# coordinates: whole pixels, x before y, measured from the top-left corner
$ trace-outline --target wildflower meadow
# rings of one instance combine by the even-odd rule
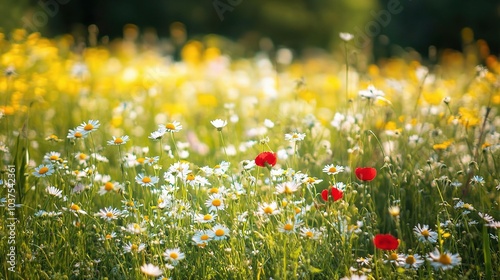
[[[412,52],[371,64],[352,43],[353,35],[342,33],[335,52],[305,58],[284,47],[250,56],[233,55],[234,44],[212,34],[191,40],[178,49],[178,58],[166,55],[162,46],[127,38],[84,47],[71,35],[47,38],[20,29],[10,34],[0,34],[0,183],[0,225],[1,279],[434,279],[500,279],[500,116],[500,61],[488,52],[486,41],[475,41],[472,52],[444,51],[432,62]]]

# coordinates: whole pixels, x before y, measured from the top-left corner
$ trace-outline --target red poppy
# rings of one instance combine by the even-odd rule
[[[271,166],[271,167],[275,165],[277,161],[277,155],[276,153],[265,151],[267,152],[261,152],[255,159],[255,163],[257,166],[264,167]]]
[[[376,248],[383,250],[393,250],[397,249],[399,244],[398,239],[390,234],[378,234],[374,236],[373,242]]]
[[[343,192],[342,191],[338,189],[333,187],[331,190],[331,195],[334,201],[340,200],[343,196]],[[329,191],[326,189],[321,192],[321,197],[322,195],[323,200],[328,201]]]
[[[321,193],[321,195],[324,201],[328,201],[328,193],[329,193],[327,189],[324,189]]]
[[[367,167],[362,167],[364,168],[359,167],[355,169],[355,174],[358,179],[362,181],[371,181],[375,178],[377,174],[377,170],[375,168]]]
[[[334,201],[340,200],[343,196],[343,192],[340,190],[336,188],[332,188],[331,192],[332,198],[333,196]]]

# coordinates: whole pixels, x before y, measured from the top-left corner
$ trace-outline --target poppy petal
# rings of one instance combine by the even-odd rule
[[[367,167],[359,167],[355,169],[355,174],[358,179],[362,181],[371,181],[375,178],[377,174],[377,170],[375,168]]]
[[[334,201],[340,200],[343,196],[343,192],[340,190],[336,188],[332,188],[331,193],[332,196]]]
[[[399,243],[398,239],[390,234],[378,234],[374,237],[373,242],[376,248],[383,250],[394,250],[398,248],[399,244]]]
[[[326,189],[321,192],[321,197],[322,195],[323,200],[328,201],[328,190]]]

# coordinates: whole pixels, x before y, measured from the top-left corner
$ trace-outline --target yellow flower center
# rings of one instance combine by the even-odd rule
[[[293,193],[293,191],[287,186],[285,186],[284,193],[289,194]]]
[[[175,130],[176,128],[176,126],[172,123],[167,123],[165,127],[170,130]]]
[[[415,263],[416,261],[415,257],[412,255],[408,255],[405,261],[407,264],[411,265]]]
[[[281,205],[283,206],[281,207],[285,207],[289,204],[288,203],[287,201],[282,201]]]
[[[139,164],[143,164],[145,160],[145,158],[141,158],[143,157],[139,158],[138,157],[137,161]]]
[[[444,265],[450,265],[452,262],[451,257],[446,254],[441,254],[438,260],[438,262],[439,262]]]
[[[138,249],[138,245],[134,244],[132,244],[131,247],[131,251],[137,251]]]
[[[220,165],[216,165],[215,164],[214,169],[220,168]]]
[[[301,210],[299,207],[295,207],[295,213],[298,214],[302,211]]]
[[[80,132],[78,131],[74,133],[74,137],[76,138],[80,138],[84,135]]]
[[[60,158],[56,155],[53,155],[48,158],[52,161],[55,161],[59,159]]]
[[[307,181],[309,183],[314,183],[316,180],[314,178],[310,177],[309,177]]]
[[[212,219],[212,215],[208,214],[204,215],[203,219],[206,221],[211,220]]]
[[[140,229],[140,225],[136,223],[133,225],[133,226],[135,230],[136,230]]]
[[[89,131],[93,129],[95,127],[91,124],[89,123],[85,125],[84,128],[85,131]]]
[[[422,236],[424,236],[426,238],[430,236],[430,234],[428,230],[425,229],[421,231]]]
[[[133,201],[129,201],[129,203],[128,201],[126,205],[130,207],[133,207],[134,206],[134,202]]]
[[[267,214],[272,214],[273,210],[270,206],[268,206],[264,208],[264,213]]]
[[[107,234],[105,237],[105,239],[111,239],[112,237],[112,235],[111,234]]]
[[[223,229],[218,229],[215,231],[215,235],[221,237],[219,236],[223,236],[225,232]]]
[[[38,173],[42,175],[48,172],[49,170],[49,168],[45,166],[43,166],[43,167],[39,169]]]
[[[151,182],[151,178],[147,176],[143,178],[142,181],[143,183],[147,183],[146,184]]]
[[[169,254],[170,258],[171,258],[175,260],[176,259],[179,257],[178,253],[174,252],[172,252]]]
[[[306,236],[310,238],[312,238],[314,236],[313,232],[309,231],[305,233]]]
[[[187,175],[186,180],[191,181],[193,181],[195,178],[194,174],[191,173]]]
[[[114,140],[114,144],[122,144],[124,142],[122,138],[119,137]]]
[[[292,138],[296,139],[300,137],[296,134],[294,134],[293,133]]]
[[[81,209],[78,205],[74,204],[73,203],[70,207],[71,210],[75,211],[79,211]]]
[[[337,169],[334,167],[330,167],[328,171],[328,172],[333,173],[337,172]]]
[[[216,207],[222,206],[221,205],[222,203],[220,199],[215,199],[212,201],[212,205]]]
[[[291,231],[293,229],[293,225],[291,224],[285,224],[283,228],[287,231]]]
[[[201,240],[205,240],[204,241],[209,239],[209,236],[207,234],[203,234],[200,238]]]
[[[390,260],[397,260],[398,259],[398,255],[395,253],[391,253],[389,257]]]
[[[78,157],[79,157],[80,160],[85,160],[87,157],[87,155],[83,153],[80,153]]]
[[[107,212],[106,215],[106,217],[110,218],[114,216],[115,215],[111,212]]]
[[[108,192],[113,190],[114,188],[114,184],[110,182],[106,182],[108,183],[105,183],[104,188],[104,190],[108,191]]]
[[[214,187],[210,189],[209,192],[210,193],[218,193],[219,192],[218,188]]]

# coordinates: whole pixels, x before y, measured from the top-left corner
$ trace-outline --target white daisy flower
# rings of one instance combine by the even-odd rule
[[[181,124],[177,121],[173,121],[168,123],[163,125],[164,124],[159,125],[159,129],[165,129],[167,133],[168,132],[178,132],[183,128]]]
[[[258,212],[257,210],[257,215],[264,216],[272,215],[276,215],[280,213],[280,211],[276,202],[267,203],[265,202],[259,206]]]
[[[409,254],[408,255],[404,255],[404,261],[399,263],[401,264],[400,265],[408,269],[408,268],[417,269],[422,265],[424,264],[424,259],[418,254],[412,254],[414,255]]]
[[[281,194],[286,194],[288,195],[293,193],[297,191],[300,185],[301,184],[293,181],[291,181],[287,182],[281,183],[276,186],[276,193]]]
[[[194,219],[195,222],[202,223],[209,223],[214,221],[217,216],[217,214],[213,213],[209,213],[205,214],[195,214]]]
[[[115,208],[109,207],[104,207],[106,208],[102,209],[97,213],[95,215],[107,221],[110,221],[118,219],[121,215],[122,214],[121,211]]]
[[[113,139],[107,141],[108,145],[123,145],[127,143],[129,139],[129,136],[125,135],[124,136],[118,137],[112,136]]]
[[[167,129],[161,128],[157,130],[152,132],[148,138],[155,141],[160,140],[165,134]]]
[[[225,127],[227,125],[227,121],[226,120],[218,119],[214,119],[216,120],[212,120],[211,123],[218,131],[221,131],[223,127]]]
[[[54,168],[52,164],[42,164],[38,166],[32,174],[36,177],[39,178],[43,177],[47,177],[51,175],[55,172]]]
[[[144,250],[146,246],[144,243],[135,244],[135,243],[128,242],[123,245],[123,249],[125,253],[138,253]]]
[[[44,156],[44,160],[47,161],[53,162],[57,162],[62,159],[60,158],[61,154],[53,151],[48,153]]]
[[[437,241],[438,237],[438,233],[429,229],[428,225],[419,226],[421,225],[419,223],[418,225],[414,227],[414,232],[419,240],[419,241],[424,242],[434,243]]]
[[[99,121],[97,120],[90,120],[87,122],[83,122],[79,127],[78,125],[77,130],[83,131],[86,134],[96,131],[100,126]]]
[[[268,128],[273,128],[275,126],[274,122],[268,119],[265,119],[264,122],[264,126]]]
[[[194,244],[200,247],[205,247],[208,243],[210,241],[215,237],[215,232],[211,230],[201,230],[196,232],[192,238],[192,242],[193,240]]]
[[[442,253],[436,248],[433,252],[429,253],[429,255],[428,259],[431,263],[432,266],[437,270],[439,269],[446,270],[450,269],[460,264],[461,262],[461,257],[457,254],[452,254],[448,252],[447,251]]]
[[[220,224],[216,224],[212,229],[212,230],[214,233],[214,240],[223,240],[228,238],[229,237],[230,229],[225,226]]]
[[[342,40],[346,42],[351,41],[354,37],[354,35],[350,33],[345,32],[341,32],[340,31],[339,36]]]
[[[159,178],[155,176],[149,176],[142,174],[138,174],[135,178],[136,182],[142,186],[145,187],[152,187],[159,182]]]
[[[140,234],[146,231],[146,228],[141,225],[137,223],[129,223],[126,228],[121,228],[124,230],[132,234]]]
[[[306,134],[304,133],[292,132],[294,133],[286,134],[285,135],[285,140],[291,142],[296,142],[301,141],[305,139]]]
[[[56,187],[52,186],[48,186],[46,189],[46,192],[50,195],[57,197],[62,198],[62,190],[61,190]]]
[[[148,276],[157,277],[161,276],[163,273],[163,272],[158,266],[148,263],[150,264],[145,264],[141,266],[141,272]]]
[[[184,259],[185,258],[185,254],[181,252],[179,248],[176,248],[172,249],[167,249],[163,254],[166,260],[171,262],[173,266],[174,265],[177,265],[179,261]]]
[[[103,184],[105,185],[101,185],[98,192],[99,195],[102,195],[113,192],[117,192],[123,189],[123,187],[119,184],[109,181],[105,183]]]
[[[385,93],[382,91],[377,89],[372,85],[370,85],[366,90],[362,90],[358,93],[362,98],[371,99],[376,99],[381,98],[385,96]]]
[[[337,165],[330,164],[325,166],[322,171],[325,173],[327,173],[329,175],[335,175],[339,173],[341,173],[345,171],[345,167]]]
[[[79,205],[72,203],[69,208],[62,208],[64,209],[74,213],[82,214],[86,215],[88,213],[82,209],[81,208]]]
[[[478,214],[486,223],[490,223],[494,221],[494,218],[488,214],[486,213],[478,212]]]
[[[308,239],[310,239],[317,240],[321,238],[322,232],[317,229],[313,228],[303,227],[300,230],[300,235]]]
[[[225,209],[224,198],[219,194],[212,194],[214,195],[210,195],[208,199],[206,200],[205,204],[208,208],[209,212],[210,211],[222,210]]]
[[[87,137],[88,133],[80,129],[76,128],[77,129],[70,129],[67,136],[68,139],[81,139]]]
[[[155,156],[153,157],[145,157],[145,160],[144,161],[147,165],[152,166],[157,163],[158,163],[158,162],[160,158],[159,156]]]
[[[284,233],[288,234],[295,233],[298,227],[302,224],[300,220],[298,220],[294,222],[290,220],[285,221],[287,222],[281,223],[280,221],[278,231]]]

